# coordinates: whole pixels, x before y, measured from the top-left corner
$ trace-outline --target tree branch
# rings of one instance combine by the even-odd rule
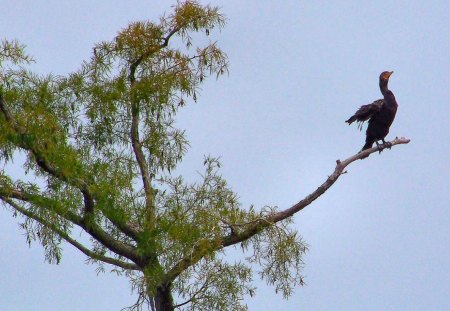
[[[153,208],[152,204],[150,205],[152,201],[153,191],[151,185],[151,181],[149,169],[142,147],[139,137],[139,110],[138,103],[134,103],[132,109],[131,139],[133,150],[135,154],[136,160],[140,169],[144,190],[146,197],[147,208]]]
[[[132,111],[132,121],[130,133],[132,146],[135,157],[139,167],[142,178],[143,186],[146,198],[146,206],[150,216],[149,223],[154,223],[154,206],[153,201],[154,191],[151,185],[151,179],[150,172],[145,155],[143,151],[139,136],[139,121],[140,114],[139,107],[139,103],[134,100],[133,99],[131,113]],[[176,27],[168,33],[166,37],[162,38],[163,42],[155,50],[151,50],[144,53],[133,62],[130,65],[128,79],[132,87],[136,83],[136,71],[139,65],[148,57],[153,53],[167,46],[171,37],[180,29]]]
[[[153,209],[153,190],[150,183],[151,179],[148,165],[139,138],[139,103],[133,101],[132,106],[131,140],[134,153],[140,169],[145,194],[147,203],[147,208]],[[162,37],[163,42],[158,46],[156,50],[151,50],[144,53],[138,58],[130,64],[129,74],[128,78],[132,87],[135,84],[137,67],[148,57],[153,53],[168,46],[170,38],[181,29],[175,26],[163,39]]]
[[[36,160],[37,165],[43,170],[49,174],[79,189],[82,193],[84,198],[85,208],[86,212],[92,212],[94,207],[94,202],[93,197],[86,182],[80,179],[67,176],[60,170],[52,166],[43,154],[34,146],[27,144],[20,140],[19,145],[22,149],[29,151],[33,155]],[[0,92],[0,109],[3,113],[6,119],[12,126],[15,131],[20,135],[25,135],[26,133],[19,125],[10,111],[4,99],[2,92]]]
[[[264,219],[254,224],[248,229],[243,232],[243,233],[231,235],[224,239],[223,244],[223,248],[246,240],[272,224],[283,220],[292,216],[310,204],[330,188],[338,179],[342,174],[346,173],[345,169],[348,165],[357,160],[361,160],[367,158],[369,155],[378,151],[380,152],[387,148],[390,148],[395,145],[402,144],[408,144],[411,140],[403,137],[401,138],[396,138],[392,141],[388,143],[362,151],[342,161],[336,159],[336,166],[334,171],[317,189],[300,201],[289,208],[271,215]]]
[[[55,213],[59,216],[82,228],[85,231],[111,251],[132,261],[139,265],[143,264],[144,260],[132,246],[120,241],[114,239],[97,224],[70,211],[51,199],[35,194],[31,194],[15,189],[8,187],[6,188],[0,188],[0,197],[17,199],[37,206]]]
[[[91,258],[129,270],[141,270],[136,264],[132,263],[124,262],[120,260],[114,258],[108,257],[91,250],[76,240],[71,237],[65,232],[57,227],[55,224],[51,223],[43,218],[24,208],[20,206],[7,197],[0,196],[0,199],[10,205],[13,209],[30,218],[35,220],[45,226],[49,228],[58,235],[86,255]]]
[[[11,113],[7,107],[6,103],[4,99],[3,93],[2,86],[0,86],[0,109],[4,115],[7,122],[13,122],[13,118]],[[15,124],[14,125],[15,127]]]
[[[163,39],[163,43],[159,46],[162,48],[167,47],[169,42],[170,38],[180,30],[180,27],[174,27],[174,29],[172,29]]]
[[[68,176],[61,170],[53,166],[39,149],[34,146],[27,144],[22,141],[17,145],[21,148],[31,153],[34,157],[38,166],[44,171],[60,180],[65,182],[74,187],[80,190],[83,196],[85,216],[93,213],[95,205],[94,197],[87,182],[80,178]],[[10,111],[4,99],[2,91],[0,91],[0,109],[3,113],[6,119],[12,126],[15,131],[20,135],[25,135],[26,133],[19,125]],[[139,233],[137,230],[128,225],[107,217],[122,233],[137,241]]]
[[[192,294],[189,300],[185,301],[174,306],[174,309],[179,308],[191,302],[195,299],[199,300],[198,299],[200,298],[196,298],[196,296],[205,290],[209,285],[209,280],[208,277],[201,287],[196,292]]]
[[[162,38],[163,42],[163,43],[159,45],[156,49],[152,50],[150,50],[144,53],[133,62],[131,63],[130,68],[130,72],[128,77],[131,84],[133,85],[136,79],[135,74],[137,67],[141,64],[143,60],[150,56],[151,54],[168,46],[168,45],[170,38],[180,30],[180,28],[176,27],[173,30],[168,33],[166,37]]]
[[[371,154],[378,151],[380,152],[387,148],[391,149],[390,148],[395,145],[402,144],[408,144],[411,140],[406,138],[402,137],[400,138],[396,138],[392,141],[388,143],[375,147],[365,150],[342,161],[338,160],[336,162],[336,167],[333,173],[328,177],[326,181],[313,192],[307,196],[302,200],[288,209],[279,212],[271,216],[268,220],[273,223],[283,220],[293,215],[301,210],[310,204],[320,196],[332,186],[342,174],[346,173],[345,169],[348,165],[357,160],[361,160],[367,158]]]
[[[218,250],[244,241],[261,232],[273,224],[286,219],[292,216],[306,207],[328,190],[338,179],[342,174],[346,173],[345,168],[354,161],[366,158],[371,154],[378,151],[380,152],[387,148],[401,144],[408,144],[411,139],[403,138],[396,138],[392,141],[388,143],[362,151],[342,161],[337,160],[335,169],[331,175],[314,191],[303,199],[289,208],[260,219],[250,224],[248,228],[242,231],[233,230],[231,234],[225,237],[220,241],[209,241],[209,245],[213,245],[214,250]],[[172,267],[166,275],[167,282],[172,281],[186,269],[195,264],[213,250],[201,246],[198,246],[187,256],[182,259]],[[198,245],[206,245],[199,242]]]

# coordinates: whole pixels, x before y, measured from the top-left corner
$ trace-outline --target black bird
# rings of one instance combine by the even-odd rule
[[[374,142],[379,146],[378,141],[381,140],[385,145],[386,143],[384,139],[389,132],[389,129],[394,120],[398,106],[394,94],[388,88],[388,81],[393,72],[394,71],[385,71],[381,73],[379,80],[379,84],[381,92],[385,98],[377,100],[370,104],[361,106],[354,115],[349,118],[346,122],[350,125],[354,121],[358,121],[358,128],[362,128],[363,123],[368,120],[368,127],[366,133],[366,141],[361,151],[371,148]]]

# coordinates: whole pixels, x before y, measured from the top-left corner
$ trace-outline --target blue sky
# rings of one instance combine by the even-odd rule
[[[178,126],[186,129],[192,147],[179,171],[193,180],[201,168],[204,153],[222,157],[224,177],[239,195],[244,206],[275,205],[286,209],[315,189],[334,169],[336,159],[343,159],[357,152],[363,145],[365,133],[343,123],[358,107],[381,97],[378,87],[378,75],[385,70],[394,70],[389,86],[399,102],[397,117],[387,138],[406,135],[412,142],[352,164],[345,175],[320,199],[295,216],[295,226],[311,248],[305,257],[306,286],[297,289],[288,302],[258,281],[257,297],[247,300],[250,310],[302,310],[450,310],[450,186],[450,133],[449,110],[450,86],[449,1],[235,1],[210,1],[221,7],[228,20],[227,27],[212,36],[229,55],[230,74],[217,80],[211,79],[204,85],[198,102],[187,107],[180,115]],[[0,310],[118,310],[134,302],[126,279],[107,274],[96,275],[95,268],[84,264],[86,258],[68,246],[60,266],[44,264],[43,253],[38,244],[28,247],[15,219],[5,209],[0,209]],[[2,2],[4,14],[0,20],[1,37],[16,38],[28,46],[28,52],[37,58],[36,70],[42,73],[64,74],[77,69],[82,60],[89,58],[94,42],[110,39],[130,21],[156,18],[165,11],[170,12],[171,1],[29,1]]]

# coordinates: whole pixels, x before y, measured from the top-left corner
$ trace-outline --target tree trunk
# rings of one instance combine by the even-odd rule
[[[169,285],[165,285],[167,286],[162,286],[157,288],[157,290],[155,300],[155,307],[156,311],[174,311],[173,298],[171,292],[171,286]]]

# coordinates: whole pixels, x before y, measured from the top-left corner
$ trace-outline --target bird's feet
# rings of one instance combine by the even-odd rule
[[[386,149],[391,149],[392,145],[392,143],[390,142],[386,142],[383,138],[382,143],[383,144],[378,144],[380,143],[376,142],[377,146],[377,148],[380,154],[383,150],[383,149],[388,148]]]
[[[391,149],[392,145],[392,143],[390,142],[385,142],[382,144],[386,147],[385,148]]]
[[[383,150],[384,144],[378,144],[378,142],[376,142],[377,148],[380,155]]]

